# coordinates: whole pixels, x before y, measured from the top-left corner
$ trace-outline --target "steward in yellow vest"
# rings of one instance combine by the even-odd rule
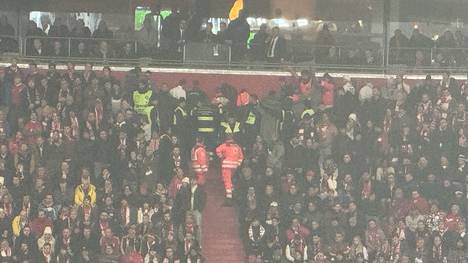
[[[137,114],[147,116],[149,121],[150,119],[151,121],[151,112],[154,106],[152,103],[153,101],[157,100],[155,92],[152,91],[154,90],[149,89],[146,82],[145,81],[141,81],[140,80],[138,89],[133,92],[132,97],[133,104],[133,108]]]
[[[229,136],[231,136],[237,141],[239,141],[239,138],[241,134],[241,123],[233,116],[229,116],[227,120],[220,123],[221,129],[220,127],[221,136],[221,140],[223,140]]]

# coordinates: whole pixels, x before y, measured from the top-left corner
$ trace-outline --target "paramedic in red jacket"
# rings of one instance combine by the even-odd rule
[[[225,205],[231,205],[232,201],[232,193],[233,189],[232,180],[232,176],[237,168],[240,166],[243,160],[243,153],[241,147],[235,143],[231,136],[228,136],[224,144],[219,145],[216,149],[216,153],[222,162],[221,165],[222,170],[222,174],[226,195],[226,201]]]
[[[209,160],[204,143],[204,141],[202,137],[197,137],[196,141],[196,145],[192,148],[191,154],[192,168],[195,173],[195,179],[198,185],[204,185],[206,181],[206,174],[208,170],[208,164]]]

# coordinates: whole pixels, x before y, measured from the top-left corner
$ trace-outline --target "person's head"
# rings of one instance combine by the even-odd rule
[[[84,226],[83,231],[83,236],[86,238],[90,238],[92,233],[91,228],[88,226]]]
[[[221,22],[220,25],[220,32],[222,32],[226,30],[227,28],[227,23],[225,22]]]
[[[186,30],[187,28],[187,21],[185,20],[181,20],[179,23],[179,29],[182,30]]]
[[[100,42],[99,43],[99,49],[102,51],[108,51],[109,49],[109,43],[106,42],[108,41],[102,41]]]
[[[71,230],[67,227],[65,227],[62,231],[62,237],[66,239],[70,237],[71,235]]]
[[[47,255],[50,254],[51,254],[51,244],[49,243],[45,243],[42,248],[43,253]]]
[[[275,37],[279,35],[280,31],[279,27],[277,26],[276,26],[272,28],[272,32],[271,33],[273,37]]]
[[[43,26],[51,24],[50,23],[50,19],[49,15],[43,14],[45,15],[41,15],[40,20],[40,21]]]
[[[106,245],[105,248],[105,254],[108,255],[112,255],[114,252],[114,250],[112,246],[110,245]]]
[[[453,204],[450,209],[450,213],[456,215],[458,215],[460,211],[460,209],[459,205],[455,204]]]
[[[37,50],[41,49],[42,47],[42,41],[39,39],[34,39],[33,42],[33,47]]]
[[[165,253],[167,258],[173,258],[174,256],[174,251],[172,247],[167,247]]]
[[[207,22],[209,23],[206,23],[206,31],[208,32],[212,32],[213,28],[213,24],[211,22]]]
[[[338,242],[343,242],[344,238],[344,233],[342,232],[338,232],[336,233],[335,234],[335,242],[340,243]]]
[[[108,29],[107,24],[104,20],[100,20],[99,24],[98,25],[98,30],[101,31],[107,31]]]
[[[55,51],[61,51],[62,47],[62,43],[59,41],[57,40],[53,42],[53,47]]]
[[[372,219],[368,221],[368,228],[371,229],[375,229],[377,226],[377,224],[375,220]]]

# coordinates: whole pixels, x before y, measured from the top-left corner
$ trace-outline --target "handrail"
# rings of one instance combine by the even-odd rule
[[[56,37],[40,36],[10,36],[0,35],[0,38],[16,39],[19,49],[7,51],[0,49],[0,52],[15,52],[19,50],[19,57],[27,60],[52,61],[65,60],[79,63],[90,61],[94,63],[115,64],[121,63],[134,65],[143,64],[192,67],[210,67],[270,69],[280,69],[285,63],[270,63],[263,61],[250,61],[249,59],[238,62],[231,61],[231,46],[224,44],[197,42],[188,42],[204,45],[208,48],[214,45],[222,45],[228,48],[228,59],[216,61],[207,58],[187,59],[188,55],[184,53],[178,58],[153,57],[141,51],[141,42],[137,39],[127,39],[115,38],[111,39],[97,38]],[[312,67],[321,69],[359,71],[365,70],[383,72],[390,70],[394,71],[396,66],[401,70],[435,71],[439,69],[455,71],[465,70],[468,66],[464,59],[468,57],[468,48],[456,47],[388,47],[389,58],[386,65],[383,64],[382,56],[384,49],[379,45],[354,44],[348,45],[318,45],[308,41],[288,41],[288,49],[292,59],[290,65],[301,67]],[[109,44],[110,52],[122,51],[123,44],[131,43],[133,58],[123,58],[118,55],[103,59],[92,55],[83,58],[74,56],[73,47],[80,41],[91,47],[88,51],[92,52],[100,42],[105,41]],[[45,55],[37,56],[31,55],[29,51],[33,39],[43,39],[43,48],[50,48],[51,43],[59,39],[64,45],[68,43],[68,49],[62,56],[51,56]],[[365,51],[371,51],[376,60],[371,65],[366,62],[354,63],[346,60],[349,52],[358,52],[361,57]],[[412,52],[422,51],[427,58],[421,66],[414,66]],[[323,51],[327,54],[326,48],[333,49],[333,59],[317,59],[317,52]],[[459,61],[446,64],[441,63],[437,60],[442,55],[455,57],[454,53]],[[394,59],[395,53],[400,59]],[[294,60],[297,58],[304,58],[301,60]],[[184,52],[188,52],[184,46]]]

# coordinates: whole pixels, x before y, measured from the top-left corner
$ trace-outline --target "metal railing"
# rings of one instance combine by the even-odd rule
[[[232,55],[236,47],[225,43],[203,42],[192,42],[180,44],[170,42],[163,44],[146,43],[133,39],[111,39],[29,36],[25,37],[7,36],[0,35],[0,55],[6,53],[18,53],[20,59],[28,60],[84,63],[89,62],[107,64],[123,64],[127,65],[142,64],[157,66],[162,65],[172,67],[204,67],[246,69],[250,68],[271,70],[280,68],[285,64],[301,67],[307,66],[325,70],[337,70],[359,72],[384,72],[390,70],[415,70],[427,72],[442,71],[466,71],[468,67],[468,48],[432,47],[389,48],[386,50],[373,42],[366,42],[361,44],[320,46],[308,41],[288,41],[284,59],[272,61],[265,57],[265,46],[259,55],[257,48],[245,49],[246,55],[244,59],[233,61]]]
[[[18,54],[22,57],[39,60],[60,60],[64,59],[77,61],[85,59],[95,62],[104,62],[109,63],[115,61],[122,61],[138,63],[142,58],[148,63],[187,63],[192,64],[197,63],[204,64],[202,63],[231,64],[231,48],[229,45],[214,43],[189,43],[185,44],[169,43],[164,47],[158,46],[152,43],[147,43],[136,40],[112,39],[76,38],[58,37],[42,37],[30,36],[24,37],[21,46],[23,51]]]

